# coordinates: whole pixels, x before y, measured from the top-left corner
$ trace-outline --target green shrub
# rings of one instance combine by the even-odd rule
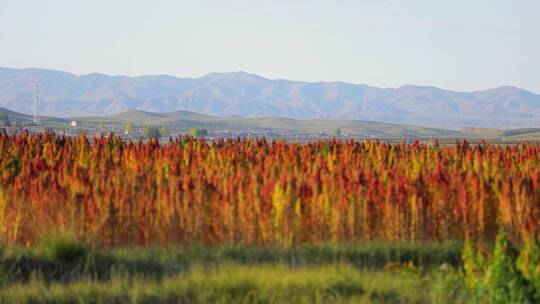
[[[62,263],[75,263],[85,259],[89,255],[89,250],[88,246],[79,240],[73,235],[69,234],[59,234],[61,235],[51,234],[52,235],[47,235],[42,238],[39,247],[39,253],[46,258]]]
[[[464,271],[464,276],[465,284],[469,291],[475,298],[479,299],[483,297],[484,288],[483,284],[483,280],[484,274],[486,270],[487,264],[486,258],[483,253],[475,249],[472,244],[470,240],[467,240],[464,245],[462,252],[463,265]]]
[[[463,250],[463,255],[466,284],[474,299],[481,302],[498,303],[537,303],[538,297],[531,282],[526,279],[522,272],[518,270],[517,266],[518,252],[508,240],[504,232],[500,232],[497,237],[493,253],[488,259],[480,252],[475,250],[468,241]]]
[[[489,263],[486,274],[486,290],[492,303],[537,303],[535,293],[533,288],[529,281],[524,278],[522,273],[516,267],[518,252],[508,241],[504,232],[501,232],[497,237],[494,252]]]
[[[517,266],[526,279],[530,281],[535,288],[537,295],[540,295],[540,247],[537,239],[531,239],[533,240],[526,241],[521,251],[517,261]]]
[[[159,129],[155,127],[147,126],[143,128],[143,134],[145,138],[157,138],[157,139],[161,138],[161,134]]]
[[[170,132],[168,128],[162,127],[159,130],[161,138],[162,137],[168,137],[170,136]]]
[[[206,129],[192,128],[191,127],[188,131],[188,134],[194,137],[202,137],[207,136],[208,133]]]

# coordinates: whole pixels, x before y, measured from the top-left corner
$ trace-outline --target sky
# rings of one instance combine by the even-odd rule
[[[540,0],[436,0],[312,0],[308,1],[232,0],[227,1],[141,0],[47,0],[0,0],[0,66],[15,68],[38,67],[84,74],[95,72],[117,75],[167,74],[180,77],[198,77],[211,72],[245,71],[270,78],[311,81],[342,81],[382,87],[398,87],[406,84],[427,85],[462,91],[474,91],[506,85],[518,86],[540,94]]]

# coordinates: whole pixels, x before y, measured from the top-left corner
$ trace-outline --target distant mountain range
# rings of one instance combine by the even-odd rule
[[[65,117],[82,116],[106,116],[134,109],[162,113],[177,111],[185,111],[224,116],[260,117],[319,118],[347,119],[405,124],[456,129],[468,126],[504,128],[540,126],[540,96],[525,90],[513,87],[502,87],[478,92],[457,92],[431,87],[407,85],[397,88],[378,88],[365,85],[340,82],[307,82],[283,80],[273,80],[244,72],[214,73],[198,78],[180,78],[164,75],[132,77],[91,74],[79,76],[65,72],[33,68],[25,69],[0,68],[0,106],[20,112],[31,113],[33,108],[34,83],[39,83],[41,98],[40,112],[44,115]]]

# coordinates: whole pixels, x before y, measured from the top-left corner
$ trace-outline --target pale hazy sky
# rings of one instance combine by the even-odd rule
[[[475,90],[507,85],[517,86],[540,93],[540,0],[353,0],[269,1],[249,0],[212,1],[208,0],[190,1],[156,0],[152,1],[104,0],[0,0],[0,67],[36,67],[63,70],[79,74],[94,72],[129,75],[166,74],[183,77],[197,77],[210,72],[246,71],[268,77],[310,81],[337,80],[387,87],[397,87],[405,84],[432,85],[455,90]]]

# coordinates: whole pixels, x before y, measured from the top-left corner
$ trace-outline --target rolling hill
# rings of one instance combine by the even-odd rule
[[[217,116],[202,114],[186,111],[179,111],[164,113],[158,113],[139,110],[130,110],[125,112],[103,117],[78,117],[72,118],[78,121],[83,128],[97,128],[100,124],[117,129],[122,129],[126,124],[131,122],[140,127],[150,125],[160,127],[165,127],[185,129],[190,128],[207,128],[212,130],[233,131],[249,131],[261,134],[266,131],[270,132],[312,135],[316,136],[322,133],[332,135],[338,129],[345,134],[355,137],[368,137],[372,136],[384,138],[395,137],[422,138],[486,138],[515,140],[519,141],[526,140],[540,140],[540,128],[520,128],[510,129],[478,128],[472,127],[463,129],[459,131],[448,129],[422,127],[411,125],[394,124],[368,121],[337,119],[297,119],[277,117],[267,117],[247,118],[236,116]],[[70,129],[71,119],[58,118],[45,116],[40,118],[43,125],[59,130]],[[33,121],[31,115],[0,108],[0,112],[7,112],[11,121],[29,122]]]
[[[7,113],[8,117],[11,122],[19,122],[25,124],[33,121],[33,115],[18,112],[14,111],[4,108],[0,107],[0,112],[4,112]],[[60,126],[69,124],[70,120],[62,118],[46,116],[40,116],[40,120],[44,125],[51,126]]]
[[[339,129],[343,132],[355,136],[400,137],[462,137],[462,132],[452,130],[375,122],[354,120],[322,119],[298,119],[274,117],[267,117],[247,118],[235,116],[223,117],[201,114],[185,111],[179,111],[167,113],[157,113],[138,110],[132,110],[107,117],[81,117],[76,119],[86,125],[95,126],[102,122],[108,125],[121,126],[133,121],[136,125],[150,125],[183,128],[195,127],[225,130],[262,130],[285,131],[310,134],[317,134],[321,133],[334,134],[335,130]]]

